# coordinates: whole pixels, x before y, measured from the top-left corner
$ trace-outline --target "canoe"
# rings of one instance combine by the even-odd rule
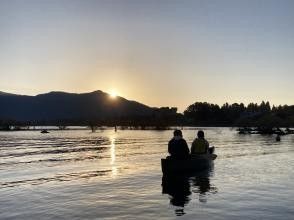
[[[204,155],[200,155],[194,156],[190,159],[186,160],[177,160],[168,158],[166,159],[161,159],[161,166],[163,174],[171,174],[188,173],[200,171],[204,170],[209,168],[213,161],[214,160],[216,159],[217,155],[215,154],[206,154]]]

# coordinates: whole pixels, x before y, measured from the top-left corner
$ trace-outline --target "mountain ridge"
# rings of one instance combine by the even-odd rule
[[[100,90],[96,90],[92,92],[82,93],[72,93],[60,91],[53,91],[46,93],[38,94],[34,96],[20,95],[2,92],[0,92],[0,120],[31,121],[49,121],[72,120],[88,121],[91,120],[98,120],[133,117],[140,116],[151,116],[157,108],[151,107],[141,103],[118,96],[112,99],[109,94]]]

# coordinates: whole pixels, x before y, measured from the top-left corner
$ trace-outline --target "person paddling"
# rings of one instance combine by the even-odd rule
[[[175,159],[182,160],[189,159],[190,157],[189,147],[188,147],[187,143],[183,138],[181,130],[175,130],[173,134],[174,134],[174,137],[169,141],[168,146],[168,150],[171,159]]]
[[[201,129],[197,134],[197,138],[193,141],[191,148],[191,153],[192,155],[199,154],[212,154],[214,150],[214,147],[209,148],[209,144],[207,140],[204,137],[204,133]]]

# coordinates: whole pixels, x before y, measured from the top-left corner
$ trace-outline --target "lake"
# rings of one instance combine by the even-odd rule
[[[283,136],[280,142],[275,142],[275,136],[264,135],[239,135],[235,130],[228,128],[202,128],[211,146],[215,146],[218,157],[211,169],[185,178],[181,177],[173,179],[163,178],[160,163],[160,159],[167,156],[167,143],[172,135],[172,131],[108,130],[98,131],[94,133],[87,130],[74,130],[52,131],[48,134],[40,134],[40,131],[28,131],[0,132],[0,219],[184,219],[293,219],[294,213],[294,135]],[[182,133],[190,146],[198,130],[185,128]]]

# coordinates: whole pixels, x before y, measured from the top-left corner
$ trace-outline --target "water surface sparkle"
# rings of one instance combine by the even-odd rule
[[[206,136],[210,143],[215,146],[218,157],[211,169],[188,177],[167,178],[161,175],[160,158],[166,157],[167,143],[173,131],[130,131],[126,130],[115,132],[111,130],[98,131],[94,133],[87,131],[54,131],[44,135],[36,131],[0,132],[0,219],[138,219],[171,219],[175,218],[190,219],[292,219],[294,212],[294,193],[293,168],[294,136],[283,136],[281,142],[275,142],[275,136],[245,135],[239,135],[233,130],[226,128],[205,128]],[[197,131],[194,130],[184,130],[183,134],[190,145]]]

